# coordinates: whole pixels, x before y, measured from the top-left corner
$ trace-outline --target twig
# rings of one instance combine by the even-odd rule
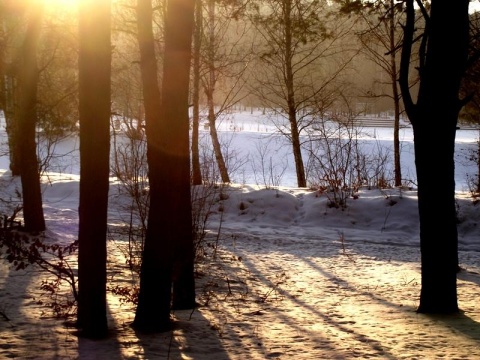
[[[342,248],[342,252],[344,256],[345,255],[354,263],[356,262],[351,254],[347,253],[345,245],[345,239],[344,234],[343,232],[339,232],[339,237],[341,244]]]

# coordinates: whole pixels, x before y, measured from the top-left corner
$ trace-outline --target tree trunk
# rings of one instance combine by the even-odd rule
[[[413,127],[416,171],[417,171],[419,216],[420,222],[421,274],[422,283],[418,313],[452,313],[458,311],[456,277],[458,262],[458,241],[455,202],[454,159],[456,125],[462,102],[458,99],[460,84],[466,66],[468,43],[468,0],[462,0],[455,2],[442,2],[433,0],[431,6],[430,16],[424,36],[428,36],[425,58],[421,58],[420,75],[420,85],[416,105],[412,100],[408,88],[408,64],[415,25],[413,1],[407,1],[407,22],[405,28],[405,38],[402,58],[400,82],[406,110]]]
[[[15,95],[17,92],[14,79],[15,74],[14,67],[9,60],[8,52],[9,44],[9,39],[12,35],[8,25],[9,20],[13,15],[0,5],[0,25],[3,29],[3,36],[0,40],[0,107],[3,111],[5,119],[5,128],[7,135],[10,165],[9,165],[12,176],[20,176],[20,171],[19,166],[20,162],[19,157],[18,141],[17,139],[18,135],[17,128],[18,121],[14,120],[19,116],[15,113]]]
[[[192,185],[202,185],[202,178],[200,162],[199,147],[199,133],[200,111],[200,105],[199,101],[200,95],[200,53],[202,40],[203,26],[203,7],[202,0],[196,0],[195,7],[195,20],[194,37],[193,41],[194,45],[193,54],[193,87],[192,92],[193,104],[192,137]]]
[[[294,80],[292,60],[293,56],[292,47],[293,47],[292,40],[292,0],[287,0],[284,4],[285,41],[285,83],[287,95],[288,119],[289,117],[291,139],[297,178],[297,187],[307,187],[306,178],[301,148],[300,134],[298,128],[294,84]]]
[[[165,33],[165,48],[163,72],[161,112],[159,121],[149,122],[148,117],[146,122],[147,132],[150,196],[150,206],[148,218],[148,225],[142,262],[139,299],[133,326],[142,332],[158,332],[171,329],[170,314],[172,295],[171,290],[173,284],[174,292],[174,306],[182,308],[195,306],[195,286],[193,272],[193,243],[190,186],[190,160],[188,98],[192,32],[193,28],[194,0],[168,0]],[[149,1],[139,0],[138,4],[147,7],[151,8]]]
[[[111,95],[110,83],[111,71],[111,49],[110,0],[84,0],[80,3],[79,14],[79,104],[80,126],[80,182],[78,280],[79,295],[78,306],[78,325],[81,335],[90,338],[101,338],[107,335],[106,273],[107,251],[106,237],[107,231],[107,217],[109,182],[109,175]]]
[[[162,191],[156,184],[157,178],[161,178],[158,168],[161,160],[158,148],[159,124],[161,120],[160,93],[157,74],[158,71],[152,25],[153,17],[153,12],[151,0],[137,0],[137,17],[138,39],[140,54],[140,65],[142,80],[147,138],[147,155],[149,167],[150,203],[146,236],[141,268],[139,299],[133,326],[138,329],[145,332],[169,330],[170,326],[170,303],[171,291],[166,284],[171,282],[171,272],[172,250],[161,242],[162,231],[157,222],[161,217],[161,204],[158,203],[158,199],[153,200],[152,195]],[[162,257],[162,252],[167,253],[167,262]],[[157,283],[163,285],[157,288]]]
[[[224,183],[230,183],[230,180],[227,167],[225,161],[221,148],[216,127],[216,118],[214,102],[214,95],[217,78],[215,64],[215,0],[208,0],[209,38],[207,53],[208,53],[208,80],[205,88],[205,92],[207,99],[209,128],[216,161],[220,173],[221,181]]]
[[[392,95],[394,102],[394,137],[393,141],[394,149],[394,184],[397,188],[402,185],[402,178],[400,154],[400,141],[399,137],[400,123],[400,97],[397,80],[398,71],[397,68],[395,34],[396,25],[395,10],[395,0],[390,0],[390,15],[388,23],[390,62],[391,72],[390,70],[392,89]]]
[[[37,6],[32,5],[31,17],[28,26],[24,41],[22,45],[18,67],[19,108],[18,111],[18,125],[15,140],[18,141],[19,159],[19,166],[22,188],[24,224],[26,230],[36,232],[45,230],[45,223],[43,210],[39,170],[36,147],[36,135],[37,113],[36,109],[37,101],[37,87],[38,79],[37,56],[37,51],[39,36],[40,35],[43,6],[40,4]]]
[[[216,119],[213,107],[213,102],[209,102],[209,108],[208,112],[209,128],[211,138],[217,166],[219,170],[221,181],[224,183],[230,183],[230,180],[227,167],[223,156],[216,126]]]

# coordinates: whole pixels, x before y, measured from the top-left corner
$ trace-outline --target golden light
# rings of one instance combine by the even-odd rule
[[[77,8],[80,0],[43,0],[44,3],[47,9],[53,10],[58,9],[67,9],[72,10]]]
[[[62,7],[66,8],[64,7],[70,8],[78,6],[78,2],[81,0],[43,0],[43,1],[47,7],[51,8]]]

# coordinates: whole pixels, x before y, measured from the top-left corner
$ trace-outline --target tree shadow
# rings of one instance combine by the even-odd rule
[[[137,354],[146,359],[182,359],[187,358],[225,360],[231,359],[228,354],[219,338],[218,333],[212,326],[209,320],[198,309],[192,310],[187,310],[175,311],[173,315],[172,330],[166,332],[149,334],[140,332],[133,329],[135,345],[138,347]]]
[[[2,342],[0,346],[0,358],[43,358],[45,354],[50,354],[55,357],[59,357],[64,354],[60,339],[54,328],[58,326],[59,320],[49,315],[50,309],[39,303],[42,299],[39,291],[41,272],[30,266],[23,270],[15,270],[1,258],[0,271],[0,305],[6,318],[0,319],[0,330]]]
[[[245,235],[237,238],[233,244],[221,244],[225,251],[240,259],[246,268],[262,285],[301,310],[303,319],[307,313],[319,324],[342,334],[349,339],[353,347],[357,346],[368,353],[386,359],[397,359],[402,345],[405,351],[417,348],[421,351],[423,341],[438,341],[429,334],[424,340],[418,325],[429,326],[432,319],[443,322],[436,329],[440,334],[449,329],[454,333],[460,333],[476,342],[480,341],[480,324],[464,314],[448,317],[426,317],[416,312],[419,290],[420,264],[417,260],[419,249],[412,247],[404,247],[399,250],[396,246],[381,244],[348,244],[342,249],[342,244],[314,239],[304,239],[300,236],[297,240],[277,234],[268,233],[264,235]],[[293,316],[294,311],[282,309],[282,300],[275,306],[268,306],[269,299],[261,312],[274,312],[274,323],[288,324],[288,328],[292,329],[292,337],[295,332],[305,334],[298,341],[309,341],[308,337],[315,337],[315,342],[322,345],[325,350],[333,353],[337,351],[336,359],[343,353],[336,338],[322,339],[323,331],[310,331],[312,323],[304,319],[303,323]],[[361,313],[369,314],[370,318],[356,319],[354,313],[343,314],[344,307],[338,307],[330,301],[329,296],[335,297],[335,290],[341,288],[343,299],[356,299],[348,301]],[[372,276],[372,284],[367,286],[355,280],[360,274],[360,264],[369,267],[370,271],[364,274],[365,278],[380,271],[380,275],[376,277]],[[480,275],[472,272],[461,272],[459,278],[480,285]],[[286,276],[292,278],[293,284],[278,286],[274,275],[286,271]],[[389,329],[390,325],[386,318],[396,319],[392,325],[400,330],[401,339],[391,338],[394,330]],[[412,335],[418,332],[422,339],[401,345],[410,330]],[[316,282],[325,292],[317,299],[312,299],[313,294],[319,295],[317,291],[312,291],[307,286],[315,286]],[[387,283],[377,282],[385,271],[393,272]],[[310,273],[310,277],[318,280],[310,282],[301,278],[304,271]],[[369,331],[368,324],[373,324],[385,331]],[[391,292],[408,292],[407,296],[398,296]],[[381,270],[376,267],[377,263],[388,264]],[[405,279],[398,275],[405,270]],[[312,349],[310,343],[304,347]],[[384,317],[385,313],[395,315]],[[366,304],[364,309],[358,304]],[[467,256],[465,261],[472,262]],[[374,315],[380,311],[378,318]],[[293,336],[292,341],[298,340]]]
[[[434,321],[442,323],[446,327],[450,329],[455,333],[460,333],[464,336],[469,338],[479,343],[480,345],[480,322],[476,321],[467,315],[466,315],[464,311],[460,311],[459,313],[446,315],[440,314],[421,314],[425,317]]]
[[[458,273],[457,274],[457,279],[464,281],[466,281],[480,285],[480,273],[479,273],[472,271],[467,270],[463,270]]]
[[[396,359],[397,357],[386,350],[382,343],[369,336],[368,334],[356,331],[349,327],[350,322],[337,313],[325,311],[320,311],[320,308],[315,307],[302,300],[296,295],[287,290],[282,290],[282,294],[288,297],[289,300],[318,318],[323,322],[335,328],[342,333],[348,334],[351,338],[353,343],[367,344],[366,346],[370,348],[371,353],[368,355],[377,354],[374,356],[380,356],[384,359]],[[351,285],[346,279],[342,279],[307,259],[299,259],[299,261],[303,261],[316,270],[319,274],[319,278],[327,279],[337,286],[341,286],[349,296],[354,297],[360,295],[369,296],[374,301],[398,311],[399,307],[398,304],[394,304],[374,295],[369,292],[360,290]],[[268,287],[273,287],[276,285],[254,266],[254,264],[247,260],[243,260],[249,269],[258,276],[260,280]],[[295,323],[295,319],[286,317],[280,311],[277,316],[281,322],[289,322],[292,327],[296,327],[298,331],[305,332],[305,328]],[[317,341],[323,345],[324,349],[334,353],[339,351],[334,342],[327,339],[317,339]]]

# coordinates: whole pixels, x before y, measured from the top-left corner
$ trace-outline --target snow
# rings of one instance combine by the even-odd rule
[[[289,164],[279,186],[263,186],[250,163],[241,163],[233,184],[223,189],[212,204],[206,241],[210,244],[206,256],[197,268],[197,300],[201,306],[193,311],[174,311],[174,331],[154,335],[138,334],[130,327],[135,311],[134,305],[122,303],[117,295],[108,294],[110,337],[95,341],[76,337],[74,328],[53,317],[48,308],[37,303],[42,275],[33,267],[14,272],[4,261],[0,261],[0,310],[9,320],[0,316],[0,358],[41,359],[304,359],[480,359],[480,308],[478,304],[478,286],[480,282],[480,205],[475,205],[468,191],[467,177],[475,174],[475,165],[466,161],[466,150],[475,148],[478,135],[475,131],[459,131],[457,135],[457,189],[460,265],[464,270],[458,274],[459,315],[429,316],[415,313],[420,290],[419,229],[415,188],[381,190],[367,187],[359,189],[357,199],[349,198],[345,209],[329,207],[327,195],[310,189],[295,187],[295,175],[289,150],[261,114],[245,112],[226,120],[219,128],[222,138],[231,140],[228,148],[251,160],[256,154],[255,142],[270,140],[272,158]],[[68,243],[76,239],[78,222],[78,140],[72,136],[56,148],[58,152],[73,152],[44,176],[44,206],[48,229],[45,234],[50,241]],[[109,234],[109,277],[114,284],[126,284],[132,278],[121,255],[124,242]],[[414,178],[411,128],[402,129],[402,159],[405,173]],[[392,129],[366,129],[365,146],[392,146]],[[0,179],[1,199],[16,199],[13,190],[20,184],[9,176],[7,158],[1,157],[0,168],[6,169]],[[126,200],[120,196],[118,183],[112,178],[109,221],[113,227],[123,217],[119,205]]]

